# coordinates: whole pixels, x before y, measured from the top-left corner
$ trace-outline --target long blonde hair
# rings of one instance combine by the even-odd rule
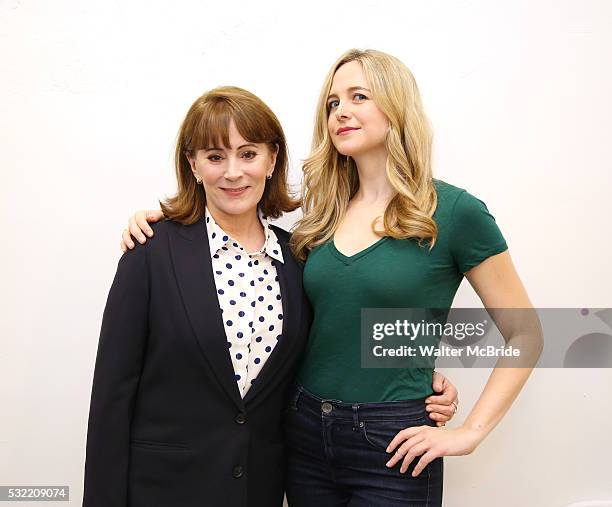
[[[372,91],[372,99],[390,121],[385,143],[388,154],[386,165],[387,178],[397,193],[390,201],[384,213],[382,231],[377,231],[373,221],[372,228],[378,236],[388,236],[398,239],[416,238],[420,244],[427,240],[431,249],[435,243],[438,230],[432,216],[437,206],[437,196],[433,182],[431,163],[432,135],[430,126],[424,111],[416,82],[410,70],[398,59],[380,51],[351,49],[343,54],[334,64],[325,78],[318,102],[311,152],[303,166],[302,206],[303,216],[293,233],[292,248],[297,258],[305,259],[310,250],[332,238],[346,211],[349,201],[359,188],[359,178],[354,160],[339,153],[333,145],[328,132],[328,97],[335,73],[344,64],[353,61],[360,63]]]

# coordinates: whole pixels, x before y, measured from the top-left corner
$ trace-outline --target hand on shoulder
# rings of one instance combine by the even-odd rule
[[[149,225],[149,223],[154,223],[162,220],[164,216],[161,210],[138,210],[128,221],[128,227],[123,230],[120,245],[122,251],[124,252],[135,247],[134,238],[141,244],[146,243],[147,237],[152,237],[154,234],[153,230]]]

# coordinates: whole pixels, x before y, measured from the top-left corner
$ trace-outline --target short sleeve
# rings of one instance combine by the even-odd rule
[[[494,218],[489,211],[485,203],[464,190],[456,200],[451,217],[450,244],[451,253],[460,272],[465,273],[491,256],[498,254],[508,249],[506,242]]]

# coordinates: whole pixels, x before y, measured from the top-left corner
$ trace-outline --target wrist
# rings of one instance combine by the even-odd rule
[[[484,440],[488,433],[482,425],[477,423],[467,421],[462,424],[460,428],[468,434],[471,438],[474,443],[474,448],[478,445]]]

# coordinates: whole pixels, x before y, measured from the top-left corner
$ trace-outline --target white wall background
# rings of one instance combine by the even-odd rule
[[[275,2],[127,1],[107,0],[103,2],[0,0],[0,153],[2,221],[0,331],[0,485],[71,485],[72,505],[80,505],[89,394],[102,311],[119,256],[118,239],[128,217],[138,208],[156,207],[156,200],[175,191],[171,157],[177,128],[190,103],[205,90],[220,84],[235,84],[255,92],[269,104],[283,122],[290,143],[293,181],[300,180],[300,162],[308,153],[315,102],[324,73],[340,53],[350,47],[374,47],[396,55],[414,71],[435,131],[435,175],[472,192],[488,204],[508,240],[512,256],[535,304],[541,307],[612,307],[612,274],[610,229],[612,177],[612,3],[605,1],[531,1]],[[446,459],[445,506],[552,507],[580,500],[612,498],[611,370],[537,370],[507,417],[472,456]],[[461,420],[481,390],[489,371],[448,370],[461,392]],[[468,285],[461,288],[456,306],[478,302]]]

